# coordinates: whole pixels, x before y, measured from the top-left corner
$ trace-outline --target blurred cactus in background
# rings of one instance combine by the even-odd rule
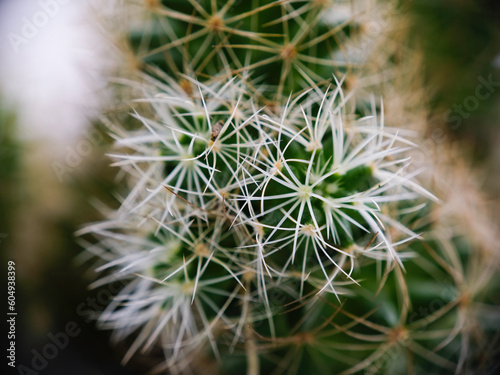
[[[161,373],[333,374],[374,373],[487,373],[494,365],[486,344],[498,330],[498,286],[493,281],[498,268],[496,233],[472,179],[466,179],[465,168],[452,165],[457,156],[445,143],[438,152],[418,151],[425,133],[425,102],[414,65],[418,55],[400,43],[404,16],[396,3],[357,0],[267,1],[125,1],[129,27],[128,72],[117,79],[119,95],[130,96],[131,116],[105,119],[119,151],[110,154],[121,171],[123,189],[118,210],[105,212],[107,220],[87,226],[79,234],[91,233],[98,239],[86,248],[100,259],[96,270],[104,274],[93,286],[122,281],[124,286],[99,316],[100,327],[113,330],[115,339],[129,342],[124,363],[140,352],[162,358],[153,369]]]

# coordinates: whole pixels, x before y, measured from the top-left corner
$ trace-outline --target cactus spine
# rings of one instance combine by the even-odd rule
[[[133,103],[134,126],[110,125],[122,152],[111,155],[122,170],[129,190],[119,209],[104,222],[91,225],[81,233],[92,232],[99,240],[92,248],[104,260],[98,271],[111,271],[100,283],[121,279],[127,284],[100,316],[102,327],[113,329],[116,339],[133,338],[124,362],[137,353],[161,348],[165,359],[154,369],[166,373],[195,373],[212,369],[216,373],[382,373],[460,372],[471,357],[469,322],[472,303],[486,287],[492,272],[471,276],[462,265],[466,262],[480,268],[473,244],[435,216],[438,199],[420,182],[408,156],[416,146],[413,131],[386,125],[383,102],[369,94],[370,79],[364,69],[382,35],[365,31],[373,18],[396,14],[392,4],[357,1],[188,1],[148,1],[140,5],[143,19],[130,32],[130,42],[143,70],[132,84],[141,94]],[[367,44],[363,35],[370,35],[374,42]]]

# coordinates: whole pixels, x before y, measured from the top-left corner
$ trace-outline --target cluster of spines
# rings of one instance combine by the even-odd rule
[[[130,335],[137,336],[125,359],[138,350],[147,350],[159,341],[167,359],[160,369],[181,373],[193,365],[194,359],[209,346],[211,355],[228,359],[222,348],[245,353],[251,375],[256,373],[259,359],[263,370],[274,369],[275,373],[310,373],[312,367],[325,373],[403,371],[401,366],[423,369],[435,367],[451,371],[463,368],[467,352],[456,353],[457,342],[467,343],[463,306],[472,302],[451,292],[427,313],[416,313],[416,305],[429,303],[418,292],[419,277],[405,277],[405,268],[420,274],[434,260],[450,283],[443,290],[463,289],[464,277],[456,275],[457,259],[448,259],[457,242],[419,232],[429,230],[429,207],[418,198],[436,199],[414,181],[405,152],[415,144],[406,140],[405,132],[384,127],[383,107],[352,91],[344,97],[342,89],[347,84],[332,79],[332,72],[340,75],[357,68],[348,57],[333,61],[344,52],[343,43],[358,29],[356,18],[367,15],[352,5],[346,17],[324,17],[347,3],[332,1],[252,1],[251,6],[233,2],[150,2],[151,31],[131,35],[140,59],[157,64],[167,73],[159,80],[143,75],[144,99],[136,100],[151,106],[149,115],[133,113],[143,129],[117,134],[117,142],[133,153],[111,155],[129,176],[130,190],[114,220],[88,228],[102,239],[95,247],[106,261],[101,270],[118,268],[118,276],[132,280],[100,318],[104,327],[115,329],[118,340]],[[363,117],[369,107],[372,116]]]
[[[151,105],[153,117],[133,114],[144,128],[119,136],[118,144],[134,152],[111,155],[119,166],[129,171],[132,188],[119,210],[117,220],[88,228],[103,238],[101,247],[111,249],[111,260],[100,269],[117,268],[122,276],[135,278],[134,287],[126,288],[101,317],[104,326],[116,328],[122,337],[141,327],[141,331],[126,358],[140,348],[149,348],[160,336],[172,362],[182,362],[193,348],[208,340],[214,354],[220,353],[214,332],[221,327],[233,333],[232,346],[239,345],[246,326],[265,320],[269,337],[276,337],[275,314],[280,310],[269,295],[274,289],[284,293],[287,299],[305,302],[330,293],[338,303],[341,295],[355,293],[349,284],[357,284],[365,263],[385,264],[385,272],[402,266],[402,259],[412,255],[401,248],[420,236],[392,217],[404,203],[404,217],[423,207],[413,202],[420,196],[434,197],[415,183],[406,171],[408,162],[403,152],[414,146],[393,129],[383,127],[383,116],[376,115],[355,119],[343,114],[347,99],[339,85],[323,92],[317,87],[290,98],[277,112],[258,107],[241,80],[216,80],[203,84],[186,76],[192,87],[190,94],[175,95],[177,85],[166,76],[166,82],[154,81],[144,87],[148,97],[140,100]],[[279,287],[291,282],[296,282],[295,288]],[[121,326],[128,315],[131,323]]]
[[[182,1],[151,2],[144,12],[145,21],[138,30],[129,33],[138,58],[147,63],[153,63],[175,78],[179,73],[192,75],[204,79],[223,74],[228,79],[236,75],[245,75],[250,83],[247,89],[259,92],[262,100],[280,105],[290,92],[299,92],[312,85],[331,82],[332,74],[342,75],[355,69],[359,62],[350,58],[352,46],[345,46],[344,41],[351,42],[363,27],[358,21],[370,21],[371,4],[361,1],[316,0],[310,1],[269,1],[255,0],[246,2],[231,0],[227,2],[186,0]]]

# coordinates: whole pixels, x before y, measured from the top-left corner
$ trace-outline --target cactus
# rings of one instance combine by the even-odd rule
[[[141,94],[133,101],[132,125],[107,122],[122,152],[110,154],[123,173],[127,191],[118,210],[108,214],[108,220],[90,225],[80,233],[92,233],[98,240],[88,248],[103,260],[97,271],[108,273],[94,285],[98,287],[119,280],[125,285],[99,317],[100,326],[113,330],[114,339],[131,341],[124,362],[138,352],[165,356],[153,370],[163,373],[291,373],[461,373],[475,358],[478,349],[471,333],[479,326],[487,334],[495,327],[477,316],[477,303],[489,300],[488,290],[496,265],[467,232],[456,228],[439,207],[447,206],[431,192],[432,188],[412,165],[411,155],[419,140],[414,130],[387,125],[383,102],[370,93],[366,67],[376,42],[368,45],[361,38],[366,22],[386,8],[367,7],[367,2],[333,1],[188,1],[145,1],[142,18],[130,32],[130,44],[143,72],[124,81]]]

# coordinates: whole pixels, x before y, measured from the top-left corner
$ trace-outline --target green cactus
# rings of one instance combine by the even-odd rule
[[[481,348],[474,347],[471,324],[481,324],[484,332],[494,329],[487,320],[477,320],[475,304],[486,298],[495,267],[467,235],[436,214],[443,203],[418,178],[409,156],[419,141],[410,130],[385,125],[384,104],[369,94],[368,83],[352,87],[352,80],[368,81],[365,63],[375,46],[361,37],[368,20],[396,14],[395,10],[383,2],[378,10],[356,1],[190,1],[145,1],[144,21],[130,31],[130,42],[143,70],[134,86],[142,95],[134,100],[133,125],[110,125],[122,153],[111,154],[123,171],[128,191],[119,209],[103,222],[90,225],[80,233],[93,233],[99,240],[90,248],[104,260],[98,271],[110,271],[96,284],[100,285],[120,279],[126,284],[98,319],[103,328],[113,329],[116,340],[134,338],[123,360],[127,362],[135,353],[162,350],[165,359],[154,369],[163,373],[291,374],[318,373],[461,373]]]

